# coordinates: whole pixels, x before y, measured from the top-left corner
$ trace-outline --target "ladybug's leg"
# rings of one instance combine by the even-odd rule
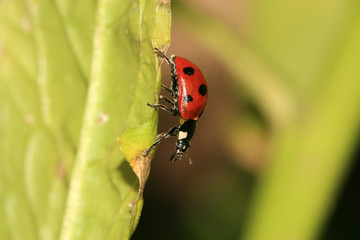
[[[178,155],[175,153],[173,154],[172,155],[170,159],[170,161],[173,161],[174,163],[179,159],[180,159]]]
[[[171,109],[166,106],[162,104],[150,104],[148,103],[147,105],[154,108],[160,108],[170,113],[175,116],[179,115],[178,114],[178,112],[176,108],[173,108]]]
[[[170,99],[162,95],[159,96],[160,99],[164,99],[165,101],[169,103],[174,107],[175,105]]]
[[[173,91],[164,85],[161,85],[162,88],[173,94]]]
[[[172,112],[170,113],[173,114],[175,116],[179,115],[179,111],[178,109],[177,102],[173,103],[175,102],[173,102],[168,98],[162,95],[160,95],[160,99],[164,99],[166,101],[171,104],[172,108],[171,109]]]
[[[160,57],[165,59],[167,63],[171,66],[174,66],[174,63],[164,54],[165,53],[161,51],[157,48],[154,48],[154,50],[159,57],[160,55]]]
[[[156,141],[146,150],[144,152],[143,156],[145,157],[149,154],[152,149],[153,148],[158,145],[161,141],[171,136],[176,136],[178,131],[179,131],[180,127],[181,126],[175,126],[171,128],[165,133],[162,133],[158,135]]]

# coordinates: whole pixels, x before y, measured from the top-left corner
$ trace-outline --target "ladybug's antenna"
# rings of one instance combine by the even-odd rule
[[[186,155],[188,154],[184,154],[187,159],[189,160],[189,164],[192,165],[193,163],[191,159]]]

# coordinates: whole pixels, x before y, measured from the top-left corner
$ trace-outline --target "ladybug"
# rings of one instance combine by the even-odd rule
[[[153,108],[160,108],[170,113],[174,116],[179,116],[179,122],[180,124],[169,129],[166,133],[162,133],[157,136],[157,140],[146,150],[143,155],[147,156],[153,147],[157,146],[161,141],[171,136],[178,136],[174,153],[169,160],[174,162],[181,159],[181,158],[190,148],[190,141],[195,133],[196,125],[204,110],[207,101],[208,95],[206,80],[198,67],[193,63],[185,58],[174,56],[174,55],[169,58],[161,51],[155,47],[154,51],[158,56],[166,60],[171,69],[171,84],[170,88],[162,85],[163,89],[171,93],[172,97],[172,100],[164,96],[160,95],[160,99],[164,100],[172,106],[168,107],[162,104],[149,104],[147,105]]]

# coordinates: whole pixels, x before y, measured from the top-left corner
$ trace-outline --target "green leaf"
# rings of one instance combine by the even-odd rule
[[[26,4],[22,1],[0,1],[0,180],[0,203],[3,209],[0,213],[0,239],[126,239],[131,236],[139,220],[143,202],[139,189],[139,182],[131,167],[128,152],[116,139],[124,140],[128,147],[136,150],[139,156],[155,140],[157,129],[157,112],[147,106],[146,102],[156,102],[160,84],[160,67],[152,48],[167,48],[170,42],[170,8],[168,1],[108,1],[90,2],[81,0],[76,2],[70,1],[28,0]],[[142,192],[149,171],[141,181]],[[151,160],[147,157],[148,169]]]

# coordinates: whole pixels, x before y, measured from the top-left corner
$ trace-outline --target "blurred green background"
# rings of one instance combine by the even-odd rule
[[[158,147],[146,190],[143,215],[133,239],[265,239],[356,239],[360,237],[356,224],[360,211],[358,203],[360,195],[355,186],[360,177],[358,142],[359,129],[360,72],[358,67],[360,56],[360,1],[230,1],[198,1],[173,1],[172,43],[168,53],[191,59],[201,68],[209,83],[209,100],[204,114],[200,120],[189,155],[194,164],[189,166],[187,160],[172,164],[166,162],[174,149],[174,141],[167,141]],[[160,131],[165,131],[177,122],[168,114],[160,112]],[[163,65],[163,81],[168,81],[169,72],[168,67]]]
[[[231,239],[254,240],[360,239],[357,223],[360,215],[358,185],[360,180],[359,147],[360,99],[360,0],[299,1],[272,0],[241,1],[179,0],[171,2],[171,44],[167,53],[187,58],[198,65],[208,81],[209,99],[205,112],[200,120],[188,156],[193,161],[191,166],[186,158],[174,164],[168,161],[174,150],[176,139],[168,140],[159,145],[151,165],[151,170],[144,193],[144,204],[140,220],[132,239]],[[0,239],[60,239],[102,239],[126,239],[132,230],[128,223],[134,216],[132,212],[138,187],[136,178],[115,141],[124,129],[141,127],[145,123],[157,124],[157,118],[145,103],[155,101],[157,64],[152,52],[152,47],[167,47],[170,19],[167,11],[168,1],[60,1],[37,0],[19,1],[1,0],[0,6]],[[178,119],[160,111],[158,132],[163,132],[176,124]],[[152,142],[156,128],[138,133],[145,138],[135,147]],[[170,68],[162,64],[162,82],[169,86]],[[82,183],[84,187],[83,194],[69,193],[70,185],[79,190]],[[55,109],[47,105],[49,99],[55,99]],[[45,87],[46,79],[54,80],[49,89]],[[91,117],[97,116],[97,123],[91,124]]]

